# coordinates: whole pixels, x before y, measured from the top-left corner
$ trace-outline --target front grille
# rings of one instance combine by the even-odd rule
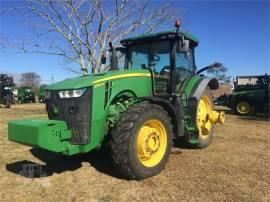
[[[62,120],[67,122],[68,127],[72,132],[71,144],[86,144],[90,142],[91,118],[92,104],[91,106],[92,96],[92,88],[88,88],[84,94],[80,97],[76,98],[60,98],[58,92],[59,91],[51,91],[50,99],[46,100],[46,108],[48,113],[49,119],[56,120]]]

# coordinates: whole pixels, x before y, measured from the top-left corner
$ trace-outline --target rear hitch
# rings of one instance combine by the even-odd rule
[[[209,114],[209,118],[211,122],[216,124],[217,123],[224,124],[225,122],[225,113],[223,111],[217,112],[219,111],[211,111],[210,116]]]

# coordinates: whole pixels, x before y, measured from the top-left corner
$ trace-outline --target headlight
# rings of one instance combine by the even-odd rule
[[[61,99],[62,98],[72,98],[79,97],[85,92],[87,88],[80,88],[82,89],[70,90],[60,91],[58,92]]]

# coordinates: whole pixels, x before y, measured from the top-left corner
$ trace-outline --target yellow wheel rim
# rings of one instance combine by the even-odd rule
[[[166,151],[167,145],[167,134],[166,130],[164,126],[160,121],[155,119],[151,119],[143,124],[138,133],[136,145],[137,156],[140,162],[146,167],[153,167],[157,165],[162,159]]]
[[[241,114],[248,114],[250,112],[251,108],[249,104],[249,103],[242,101],[241,103],[240,101],[237,105],[237,112]]]
[[[205,96],[202,96],[199,102],[197,114],[197,125],[199,132],[199,136],[203,139],[207,139],[211,131],[212,125],[213,124],[210,118],[212,110],[212,106],[209,97],[204,95]]]

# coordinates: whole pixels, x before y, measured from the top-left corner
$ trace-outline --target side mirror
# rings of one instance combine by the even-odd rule
[[[211,65],[208,66],[212,69],[213,68],[218,68],[222,67],[222,64],[217,62],[216,62]]]
[[[197,73],[197,75],[204,71],[215,68],[221,68],[223,65],[220,63],[216,63],[218,62],[214,63],[211,65],[205,67],[197,71],[196,75]]]
[[[188,40],[182,39],[184,40],[179,40],[179,41],[177,45],[177,52],[184,53],[188,52],[189,50],[189,40]]]
[[[106,64],[106,54],[104,53],[101,58],[101,64]]]

